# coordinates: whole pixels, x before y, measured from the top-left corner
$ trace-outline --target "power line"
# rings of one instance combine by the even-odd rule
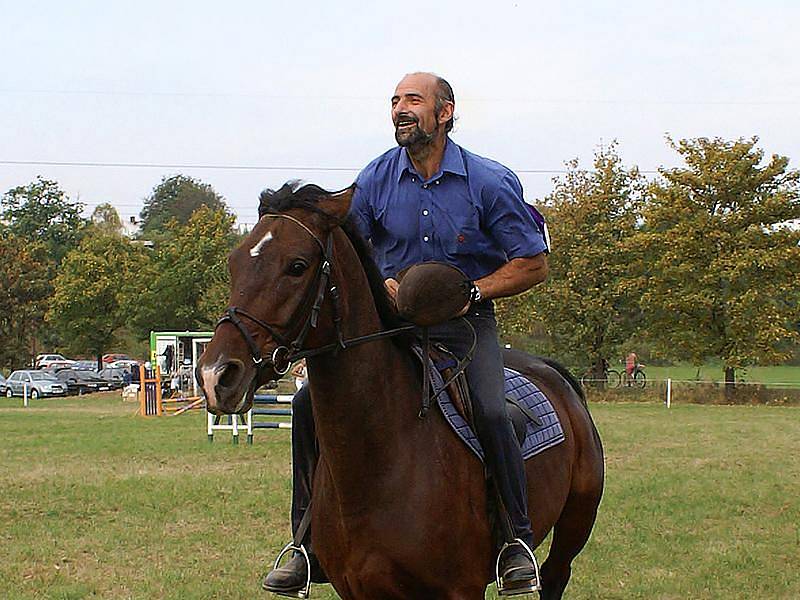
[[[222,170],[260,171],[290,171],[313,172],[360,172],[362,168],[340,167],[284,166],[272,165],[230,165],[210,164],[144,163],[101,162],[49,161],[0,160],[0,165],[21,166],[91,167],[100,168],[158,168],[181,169]],[[515,173],[549,175],[557,175],[569,173],[567,169],[512,169]],[[657,174],[658,170],[639,170],[643,174]]]

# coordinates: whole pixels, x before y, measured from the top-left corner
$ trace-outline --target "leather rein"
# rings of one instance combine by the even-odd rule
[[[319,246],[321,253],[321,261],[315,277],[316,289],[312,306],[301,329],[293,341],[289,341],[288,336],[278,332],[276,326],[265,322],[241,308],[234,306],[228,307],[215,326],[215,330],[223,323],[229,322],[239,331],[248,346],[253,362],[259,370],[270,366],[277,375],[283,375],[288,372],[292,363],[301,359],[339,351],[359,344],[390,337],[415,329],[414,325],[406,326],[344,340],[341,329],[340,293],[332,278],[333,234],[329,233],[325,243],[306,225],[290,215],[285,214],[267,213],[264,217],[287,219],[296,224],[309,234]],[[316,348],[304,349],[303,345],[311,329],[317,328],[319,316],[326,293],[330,294],[333,307],[333,320],[336,331],[336,342]],[[272,353],[271,357],[265,361],[260,348],[241,317],[256,325],[268,333],[279,344]],[[306,298],[299,306],[297,312],[307,306],[312,295],[308,294]],[[313,293],[314,285],[308,290]]]

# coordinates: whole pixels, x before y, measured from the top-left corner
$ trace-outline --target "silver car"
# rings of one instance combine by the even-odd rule
[[[23,396],[26,385],[27,387],[29,398],[35,399],[48,396],[65,396],[67,393],[67,386],[50,373],[37,370],[18,370],[11,373],[5,384],[6,389],[5,394],[9,398],[15,396]]]

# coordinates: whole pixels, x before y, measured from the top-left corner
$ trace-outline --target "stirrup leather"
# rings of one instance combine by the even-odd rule
[[[306,585],[295,593],[288,592],[286,593],[271,591],[272,594],[287,597],[305,599],[309,597],[311,584],[311,565],[308,553],[303,544],[295,545],[294,542],[289,542],[283,549],[276,558],[273,568],[273,570],[278,569],[281,560],[283,556],[292,551],[297,551],[301,553],[306,561],[307,569],[307,576]]]
[[[496,562],[496,584],[499,596],[512,596],[526,594],[536,592],[541,590],[541,583],[538,564],[531,548],[520,538],[516,538],[511,542],[505,543],[498,554]],[[527,553],[531,559],[534,567],[535,574],[535,578],[514,587],[506,587],[500,576],[500,564],[502,556],[507,550],[516,545],[521,546]]]

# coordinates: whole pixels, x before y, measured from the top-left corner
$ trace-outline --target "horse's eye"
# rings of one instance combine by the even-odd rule
[[[289,268],[288,273],[293,276],[299,276],[303,274],[308,267],[308,265],[305,261],[301,260],[296,260],[292,262]]]

